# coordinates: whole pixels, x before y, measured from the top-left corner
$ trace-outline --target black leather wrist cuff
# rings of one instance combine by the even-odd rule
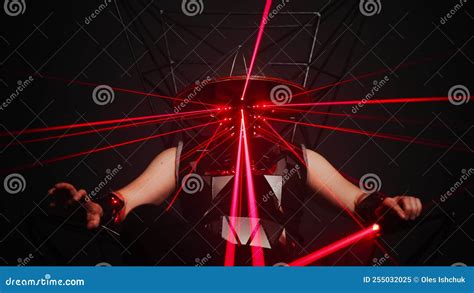
[[[368,222],[372,223],[378,220],[377,218],[376,211],[386,197],[380,193],[378,191],[367,196],[361,201],[359,202],[355,208],[356,213],[366,222]]]
[[[101,218],[101,223],[106,226],[115,226],[119,224],[122,219],[124,211],[125,203],[121,196],[114,192],[103,195],[93,201],[102,206],[103,214]]]

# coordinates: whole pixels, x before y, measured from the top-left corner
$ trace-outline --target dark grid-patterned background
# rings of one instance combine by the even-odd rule
[[[186,86],[204,78],[229,75],[235,58],[234,76],[244,74],[250,58],[262,7],[258,1],[203,1],[204,7],[201,15],[188,16],[183,13],[180,1],[113,1],[91,22],[84,20],[104,2],[26,1],[26,11],[20,16],[8,16],[2,12],[1,47],[1,82],[2,99],[6,99],[15,91],[18,81],[34,75],[33,83],[1,112],[1,125],[4,132],[29,128],[171,112],[173,107],[163,100],[116,92],[114,103],[104,106],[95,105],[91,97],[93,88],[44,78],[54,76],[74,81],[84,81],[168,95],[173,95]],[[379,98],[446,96],[452,86],[463,85],[472,91],[472,4],[468,2],[445,23],[439,21],[459,2],[409,1],[383,1],[380,13],[373,16],[362,15],[357,1],[290,1],[268,24],[255,70],[260,75],[275,76],[303,83],[305,72],[309,68],[307,87],[311,88],[378,70],[387,70],[384,75],[355,82],[318,93],[317,98],[324,101],[362,98],[371,90],[374,81],[387,76],[390,81],[376,94]],[[307,129],[307,145],[322,154],[341,171],[357,179],[367,173],[375,173],[382,179],[382,191],[388,194],[413,194],[421,197],[430,207],[426,214],[442,214],[452,226],[434,252],[444,265],[459,262],[472,264],[472,206],[473,202],[472,181],[464,182],[454,197],[440,203],[440,197],[458,181],[464,169],[472,168],[472,102],[458,106],[449,103],[409,104],[364,107],[359,114],[383,116],[386,121],[370,122],[344,118],[308,115],[303,118],[308,122],[397,134],[449,142],[450,147],[443,149],[314,129]],[[105,232],[84,232],[80,228],[72,227],[43,207],[47,189],[57,181],[68,181],[86,189],[94,188],[103,178],[108,170],[120,164],[125,167],[109,185],[110,189],[119,188],[137,176],[157,153],[174,144],[175,139],[161,139],[19,172],[26,180],[26,189],[15,196],[2,190],[0,211],[2,232],[0,260],[9,265],[16,265],[31,253],[39,264],[44,262],[43,250],[52,246],[63,258],[48,263],[93,264],[103,261],[115,263],[124,249],[118,239]],[[104,146],[185,126],[176,124],[158,126],[154,125],[123,131],[97,133],[81,139],[60,139],[41,144],[13,145],[18,136],[2,137],[1,168],[8,168],[82,150]],[[308,251],[338,238],[357,228],[349,218],[322,201],[304,203],[305,217],[303,228]],[[414,227],[405,235],[397,235],[385,241],[389,251],[402,258],[423,231]],[[335,257],[329,264],[361,264],[355,252],[348,250]],[[47,226],[48,235],[40,241],[32,236],[35,225]],[[341,113],[350,113],[350,107],[319,108]],[[315,34],[316,40],[311,65],[307,64]],[[399,64],[418,62],[406,68],[395,70]],[[454,151],[455,146],[465,148],[464,152]],[[430,263],[432,255],[419,263]],[[35,217],[48,220],[37,222]],[[2,180],[10,173],[2,173]],[[422,123],[406,123],[415,120]]]

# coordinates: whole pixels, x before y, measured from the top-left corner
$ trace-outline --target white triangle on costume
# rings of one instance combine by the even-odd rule
[[[283,184],[283,180],[282,176],[276,175],[264,175],[265,178],[269,184],[272,189],[274,193],[277,198],[279,206],[281,205],[282,192]]]
[[[230,176],[218,176],[212,177],[212,199],[214,199],[227,184],[233,177],[233,175],[228,175]]]

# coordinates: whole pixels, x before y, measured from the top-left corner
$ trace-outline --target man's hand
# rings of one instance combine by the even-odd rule
[[[384,199],[380,207],[375,211],[378,217],[382,216],[389,212],[395,213],[397,215],[402,219],[407,220],[414,220],[419,217],[422,211],[422,204],[419,198],[409,196],[397,196],[393,197],[388,197]]]
[[[48,195],[54,196],[54,198],[51,204],[52,207],[62,205],[66,207],[71,205],[74,203],[79,203],[86,209],[87,213],[87,229],[94,229],[98,227],[100,223],[101,217],[103,213],[102,207],[98,204],[88,200],[83,203],[80,203],[81,200],[87,196],[87,192],[83,189],[78,190],[72,185],[68,183],[57,183],[48,191]]]

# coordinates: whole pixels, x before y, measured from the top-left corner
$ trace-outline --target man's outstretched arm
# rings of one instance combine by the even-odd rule
[[[364,193],[361,189],[350,182],[346,179],[323,157],[317,153],[311,150],[306,150],[306,154],[308,162],[308,170],[307,183],[311,190],[320,194],[331,202],[337,205],[342,205],[351,212],[355,212],[358,206],[363,204],[364,200],[368,200],[371,195]],[[415,197],[402,195],[402,196],[389,197],[380,199],[380,204],[374,207],[373,214],[379,216],[387,212],[393,212],[401,218],[405,220],[414,220],[419,216],[422,210],[422,205],[420,200]]]
[[[122,200],[124,205],[120,205],[122,219],[132,210],[138,206],[146,204],[155,204],[157,205],[161,203],[172,194],[176,186],[175,171],[176,173],[176,148],[170,148],[160,153],[155,158],[141,175],[133,181],[124,187],[116,191],[116,195]],[[83,189],[78,190],[71,184],[62,182],[54,185],[47,193],[57,198],[65,195],[68,199],[62,204],[70,204],[74,202],[79,202],[87,197],[87,192]],[[97,228],[104,219],[104,211],[110,213],[111,210],[109,206],[105,206],[90,200],[86,200],[83,205],[87,211],[87,228],[92,229]],[[112,201],[119,200],[112,197]],[[114,213],[118,211],[113,210]]]
[[[172,194],[176,187],[176,148],[171,148],[162,152],[154,159],[140,176],[130,183],[117,191],[120,194],[124,197],[125,205],[125,215],[138,206],[145,204],[154,204],[159,205]]]

